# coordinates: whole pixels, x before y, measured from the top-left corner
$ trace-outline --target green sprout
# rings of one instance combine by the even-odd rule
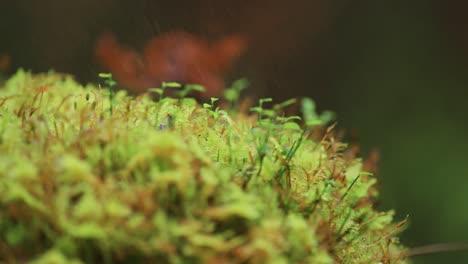
[[[183,98],[185,97],[192,91],[204,92],[205,90],[205,89],[202,85],[194,84],[186,84],[182,90],[178,93],[179,98]]]
[[[275,115],[275,111],[274,110],[264,109],[263,107],[264,103],[268,102],[272,102],[274,100],[271,98],[263,98],[259,99],[259,105],[255,107],[251,107],[249,111],[257,113],[258,119],[259,124],[261,124],[264,116],[270,117],[270,118],[274,116]]]
[[[295,122],[293,121],[300,121],[303,119],[299,116],[276,116],[276,121],[282,124],[282,128],[285,129],[290,129],[297,130],[297,131],[301,130],[300,126]],[[280,103],[273,106],[273,110],[279,113],[280,110],[292,105],[296,103],[297,99],[293,98]]]
[[[163,98],[164,91],[168,88],[173,88],[175,89],[180,88],[183,86],[179,83],[175,82],[162,82],[161,87],[162,88],[149,88],[148,91],[151,92],[155,93],[159,95],[159,100],[160,102]]]
[[[99,75],[98,76],[103,79],[105,84],[109,89],[109,94],[110,110],[111,116],[113,113],[113,103],[114,99],[115,87],[117,83],[114,79],[113,81],[112,74],[110,73],[99,73]]]
[[[203,108],[208,109],[210,115],[216,120],[219,118],[220,114],[226,114],[226,111],[222,110],[219,109],[219,106],[215,108],[214,103],[220,99],[218,98],[211,97],[210,102],[211,102],[210,104],[206,103],[203,104]]]
[[[314,101],[311,99],[306,97],[302,99],[301,109],[304,117],[305,125],[309,127],[311,127],[323,125],[328,123],[334,119],[335,119],[335,115],[334,113],[330,111],[326,111],[322,112],[319,116],[316,112],[316,105]]]
[[[245,78],[234,81],[230,88],[226,89],[224,92],[224,99],[228,102],[229,102],[231,108],[233,108],[235,103],[239,102],[240,96],[242,91],[246,89],[249,85],[249,81]]]

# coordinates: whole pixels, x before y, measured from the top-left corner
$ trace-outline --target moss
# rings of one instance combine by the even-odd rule
[[[155,103],[149,96],[129,97],[121,90],[110,98],[107,90],[77,84],[70,76],[55,74],[31,74],[20,70],[0,91],[0,261],[33,261],[39,263],[131,263],[139,262],[171,263],[404,263],[404,247],[400,246],[396,235],[405,221],[393,223],[392,212],[377,212],[372,205],[376,197],[375,178],[362,170],[362,161],[344,144],[337,141],[328,129],[319,139],[308,135],[321,134],[310,126],[301,127],[291,119],[279,118],[280,106],[266,111],[261,104],[253,117],[232,109],[225,111],[214,108],[213,103],[202,108],[192,99],[164,98]],[[320,115],[308,114],[318,119]]]

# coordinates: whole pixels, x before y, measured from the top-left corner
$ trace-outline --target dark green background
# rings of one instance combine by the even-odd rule
[[[57,0],[37,1],[6,1],[0,0],[0,53],[6,52],[12,56],[12,71],[20,66],[37,71],[45,71],[50,68],[75,74],[82,82],[97,81],[96,75],[100,69],[94,64],[92,48],[97,37],[104,31],[114,31],[122,41],[135,48],[141,48],[145,40],[161,32],[181,28],[203,36],[215,38],[233,32],[245,32],[252,36],[251,48],[231,77],[248,76],[253,82],[252,93],[273,96],[278,100],[305,95],[315,98],[321,109],[331,109],[337,112],[340,127],[359,138],[364,154],[375,147],[381,152],[381,209],[395,208],[399,220],[410,214],[410,226],[401,239],[410,247],[435,243],[468,241],[468,112],[466,104],[468,92],[468,21],[465,17],[468,5],[457,1],[416,0],[316,1],[297,0],[292,2],[273,0],[236,1],[230,4],[212,0],[184,1],[117,1],[105,0],[61,1]],[[468,251],[420,256],[414,259],[416,263],[468,263]]]

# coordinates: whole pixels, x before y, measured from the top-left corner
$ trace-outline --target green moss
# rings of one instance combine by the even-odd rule
[[[307,135],[319,133],[310,127],[302,128],[290,119],[276,116],[282,106],[267,110],[261,105],[254,109],[255,115],[249,116],[231,109],[223,112],[212,104],[204,108],[191,99],[164,98],[155,103],[149,96],[131,97],[120,91],[110,98],[107,90],[77,84],[70,76],[54,74],[33,75],[20,70],[0,91],[0,261],[33,261],[37,263],[131,263],[137,262],[174,263],[373,263],[404,262],[404,250],[395,236],[404,222],[392,223],[392,212],[378,212],[372,208],[377,193],[373,176],[362,171],[362,162],[344,144],[337,142],[329,130],[319,140]],[[318,124],[323,117],[309,112],[307,124]]]

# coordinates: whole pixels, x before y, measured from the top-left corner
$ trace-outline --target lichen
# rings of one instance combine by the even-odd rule
[[[286,119],[280,115],[281,107],[266,110],[261,104],[251,116],[234,108],[219,110],[211,104],[204,108],[191,98],[164,98],[157,102],[147,95],[132,97],[121,91],[109,98],[109,90],[77,84],[72,77],[61,74],[33,74],[20,70],[0,90],[0,262],[65,263],[376,263],[405,263],[405,248],[399,244],[396,236],[405,222],[394,223],[393,212],[379,212],[374,209],[374,200],[377,196],[376,179],[362,168],[363,163],[347,145],[339,142],[329,128],[320,134],[317,126],[296,124],[296,118]],[[315,113],[308,113],[309,117],[318,118]]]

